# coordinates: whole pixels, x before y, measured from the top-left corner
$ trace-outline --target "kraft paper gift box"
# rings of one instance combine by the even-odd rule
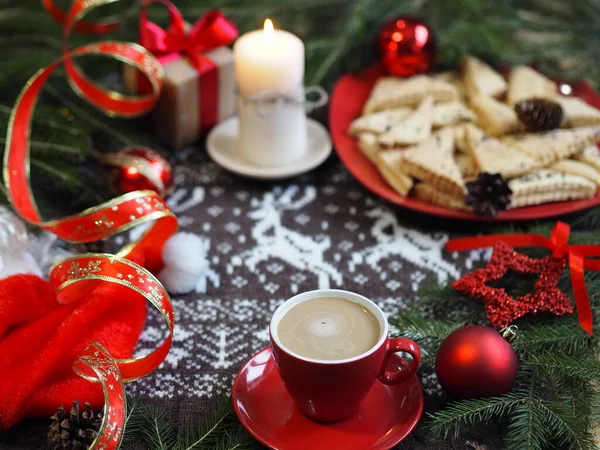
[[[171,17],[171,24],[167,31],[146,19],[145,7],[153,1],[147,1],[142,10],[140,18],[140,44],[150,51],[164,67],[165,75],[162,91],[155,108],[151,114],[152,123],[156,134],[171,147],[178,148],[196,141],[209,128],[236,113],[236,105],[235,70],[233,52],[227,46],[237,37],[237,29],[229,20],[216,11],[209,12],[192,26],[184,22],[178,10],[171,4],[167,3]],[[124,84],[127,92],[141,94],[149,91],[146,78],[132,66],[127,65],[124,69]]]

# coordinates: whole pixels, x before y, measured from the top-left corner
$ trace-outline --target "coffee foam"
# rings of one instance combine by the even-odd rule
[[[344,359],[359,355],[372,347],[379,339],[379,325],[375,316],[361,305],[346,299],[334,298],[315,298],[299,304],[291,308],[282,318],[278,327],[278,335],[283,344],[291,350],[303,356],[316,359],[325,359],[329,360]]]

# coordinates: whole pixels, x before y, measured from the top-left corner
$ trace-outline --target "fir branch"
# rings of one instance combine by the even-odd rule
[[[184,444],[180,448],[183,450],[191,450],[212,449],[219,441],[229,442],[229,439],[225,439],[232,425],[236,420],[232,407],[231,397],[222,397],[219,401],[216,407],[198,424],[189,428],[186,432],[183,440]]]
[[[85,151],[71,146],[40,141],[30,140],[31,150],[51,151],[55,151],[63,154],[69,157],[75,156],[80,158],[84,156]],[[6,139],[0,137],[0,144],[4,145],[6,143]]]
[[[593,439],[589,430],[589,423],[581,418],[580,414],[563,403],[539,401],[536,405],[540,410],[545,426],[549,428],[558,445],[572,449],[593,450],[595,446]]]
[[[59,123],[53,120],[44,118],[36,118],[34,115],[33,122],[34,124],[38,123],[46,126],[50,128],[58,130],[62,132],[66,132],[73,135],[86,135],[85,131],[79,128],[74,127],[70,127]],[[12,108],[0,104],[0,112],[9,116],[12,112]]]
[[[139,421],[135,430],[142,438],[150,450],[170,450],[170,443],[175,439],[175,425],[172,418],[166,410],[155,407],[138,408],[137,413],[139,416]]]
[[[83,178],[76,176],[77,169],[69,170],[65,168],[61,169],[59,165],[52,165],[32,157],[31,161],[31,165],[44,171],[56,178],[62,180],[64,186],[71,192],[85,194],[98,203],[102,202],[106,200],[97,190],[87,184]]]
[[[215,445],[210,450],[251,450],[259,447],[253,439],[248,434],[239,423],[238,423],[224,433],[223,437],[213,444]]]
[[[546,351],[528,355],[527,359],[524,362],[525,365],[534,369],[539,372],[543,372],[552,377],[573,377],[591,382],[600,380],[600,361],[594,357],[576,357],[567,355],[563,355]]]
[[[442,438],[457,437],[462,427],[466,425],[472,425],[505,416],[515,410],[518,406],[524,402],[523,396],[518,394],[510,393],[503,396],[480,399],[469,399],[450,403],[445,409],[432,414],[428,413],[429,421],[427,426],[430,431],[435,435]]]
[[[534,401],[529,400],[516,405],[511,415],[507,435],[508,450],[542,450],[547,433],[543,419],[539,409],[535,407]]]
[[[466,324],[462,322],[454,323],[449,323],[437,320],[428,320],[422,316],[414,315],[400,315],[390,320],[390,323],[399,330],[398,335],[411,339],[418,343],[422,348],[426,354],[434,355],[442,341],[451,333]]]
[[[536,326],[525,329],[519,331],[518,336],[513,345],[516,350],[520,352],[534,353],[542,350],[562,353],[571,355],[588,351],[592,346],[594,339],[579,327],[560,323],[544,326]]]
[[[83,107],[79,107],[69,100],[50,84],[46,84],[45,90],[57,100],[69,109],[78,118],[90,124],[94,128],[101,130],[126,145],[134,145],[135,142],[121,133],[117,132],[114,128],[109,126],[101,120],[86,112]]]

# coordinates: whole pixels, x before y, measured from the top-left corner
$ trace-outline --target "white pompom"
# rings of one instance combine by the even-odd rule
[[[165,244],[162,255],[164,264],[163,270],[159,273],[158,277],[168,291],[175,294],[182,294],[187,293],[195,289],[200,280],[205,277],[209,266],[206,256],[208,246],[206,241],[202,238],[192,233],[183,232],[179,232],[170,237]]]

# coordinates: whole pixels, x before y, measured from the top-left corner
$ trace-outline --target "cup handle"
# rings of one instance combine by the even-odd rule
[[[388,340],[388,346],[380,372],[378,374],[378,378],[383,384],[392,385],[400,383],[404,381],[415,373],[420,364],[421,354],[419,346],[412,340],[405,338],[394,338]],[[409,366],[401,370],[393,372],[387,370],[387,365],[390,357],[397,352],[404,352],[410,354],[412,358],[412,361]]]

